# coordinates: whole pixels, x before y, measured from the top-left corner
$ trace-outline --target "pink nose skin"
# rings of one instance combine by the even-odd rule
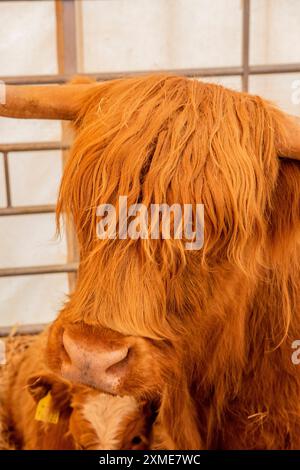
[[[69,357],[69,361],[63,361],[61,371],[63,377],[73,382],[88,385],[108,393],[115,394],[118,385],[126,370],[126,359],[128,355],[128,347],[116,349],[108,349],[99,344],[96,348],[88,349],[87,345],[74,340],[66,331],[63,334],[63,344],[66,352]]]

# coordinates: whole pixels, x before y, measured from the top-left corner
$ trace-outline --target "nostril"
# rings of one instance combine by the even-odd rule
[[[120,349],[112,351],[108,351],[104,353],[103,354],[102,358],[104,362],[103,361],[103,365],[106,365],[105,369],[107,370],[112,368],[113,367],[120,365],[127,360],[129,351],[130,350],[126,347]]]
[[[127,365],[129,358],[130,353],[130,349],[128,348],[127,348],[123,350],[122,353],[120,351],[119,359],[120,360],[116,361],[107,367],[105,372],[108,373],[112,373],[117,374],[115,373],[120,373],[124,370]]]
[[[62,336],[62,341],[60,353],[62,361],[65,362],[71,362],[70,355],[68,351],[68,342],[67,344],[65,343],[64,332]]]
[[[63,348],[62,352],[63,358],[67,362],[76,364],[80,368],[84,361],[85,360],[86,350],[79,342],[70,337],[66,330],[63,333],[62,342]]]

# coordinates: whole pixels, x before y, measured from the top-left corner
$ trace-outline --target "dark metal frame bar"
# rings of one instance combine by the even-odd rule
[[[98,81],[104,81],[121,78],[128,76],[139,75],[163,72],[191,77],[209,77],[232,76],[245,76],[244,67],[246,63],[245,61],[243,66],[221,67],[209,67],[203,68],[181,69],[153,70],[143,70],[128,72],[129,71],[94,73],[81,73],[80,75],[92,78]],[[59,74],[57,75],[41,75],[17,77],[1,77],[1,81],[2,81],[9,85],[28,85],[51,84],[62,84],[67,82],[72,78],[74,74]],[[276,74],[287,73],[295,73],[300,72],[300,63],[293,63],[289,64],[248,65],[248,75]]]
[[[242,19],[243,23],[242,30],[242,66],[243,70],[242,77],[242,87],[243,91],[247,92],[249,87],[249,60],[250,38],[250,0],[243,0],[243,10]]]
[[[20,152],[20,151],[24,152],[25,151],[32,151],[55,150],[64,150],[69,148],[69,146],[64,145],[63,146],[61,142],[34,142],[30,143],[23,143],[1,144],[0,142],[0,153]]]
[[[28,215],[41,214],[50,213],[54,213],[55,211],[56,206],[54,205],[36,205],[32,206],[20,206],[0,208],[0,216],[7,216]],[[0,269],[0,273],[1,275],[1,271]]]
[[[11,208],[11,196],[10,179],[9,166],[8,157],[8,153],[4,151],[3,156],[4,172],[6,199],[6,204],[8,209]]]
[[[47,265],[33,266],[23,267],[19,267],[5,268],[0,270],[0,277],[22,276],[31,275],[37,275],[52,274],[65,273],[76,272],[78,268],[78,263],[65,263],[67,264]]]
[[[48,324],[42,323],[38,324],[19,325],[4,327],[0,327],[0,338],[12,336],[16,335],[33,335],[37,334],[41,332],[45,329]]]

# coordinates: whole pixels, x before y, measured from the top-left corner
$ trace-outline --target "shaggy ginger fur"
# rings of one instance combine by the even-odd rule
[[[260,97],[232,91],[219,86],[179,77],[156,74],[107,82],[95,86],[83,101],[76,123],[77,135],[62,181],[57,214],[64,212],[73,218],[77,232],[81,256],[78,285],[53,327],[50,337],[49,361],[59,370],[62,360],[62,331],[79,326],[82,337],[102,326],[118,332],[131,349],[126,375],[119,384],[118,392],[146,396],[159,402],[157,448],[294,449],[300,447],[300,372],[291,360],[291,342],[300,338],[299,257],[299,223],[300,171],[298,163],[278,159],[277,150],[285,139],[282,113]],[[99,240],[96,235],[97,205],[109,203],[118,207],[119,195],[128,195],[128,205],[139,202],[149,207],[151,203],[203,203],[205,207],[205,247],[199,251],[185,251],[182,240]]]
[[[7,392],[12,371],[15,370],[15,365],[19,364],[19,358],[23,356],[26,350],[34,340],[34,335],[14,336],[12,335],[2,339],[5,345],[5,365],[0,365],[0,450],[15,450],[15,444],[10,439],[10,433],[8,428],[7,403]]]

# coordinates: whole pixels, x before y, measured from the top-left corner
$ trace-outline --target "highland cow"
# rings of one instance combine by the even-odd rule
[[[103,391],[153,401],[158,411],[152,447],[174,449],[294,449],[300,447],[300,372],[291,360],[291,343],[300,337],[299,249],[300,223],[300,123],[261,98],[177,76],[156,74],[117,80],[99,84],[66,85],[59,87],[8,87],[7,105],[0,107],[0,113],[7,116],[73,119],[77,135],[63,176],[57,208],[58,218],[62,212],[74,220],[80,251],[80,263],[77,287],[51,327],[47,352],[49,367],[69,380],[92,386]],[[97,207],[101,204],[111,204],[117,208],[119,196],[128,196],[128,204],[205,204],[205,233],[203,249],[194,251],[184,250],[184,240],[118,239],[99,240],[96,235]]]

